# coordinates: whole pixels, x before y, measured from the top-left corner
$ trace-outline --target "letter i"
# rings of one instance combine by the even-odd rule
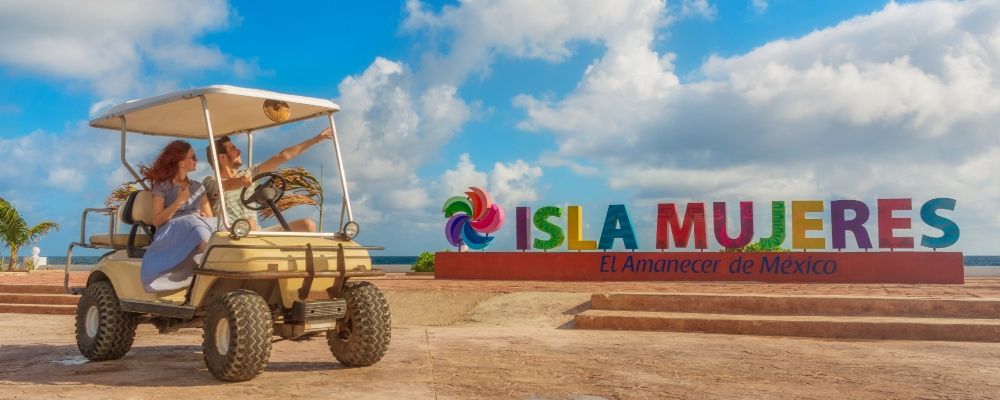
[[[519,250],[527,250],[531,248],[531,220],[532,216],[530,207],[516,207],[516,248]]]

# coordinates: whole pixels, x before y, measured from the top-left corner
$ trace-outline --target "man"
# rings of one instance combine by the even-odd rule
[[[262,163],[243,170],[238,169],[243,163],[241,150],[234,145],[227,136],[215,140],[218,158],[212,163],[211,150],[210,146],[206,148],[207,158],[213,167],[219,169],[219,173],[223,181],[224,200],[230,223],[238,219],[245,219],[250,222],[252,230],[258,230],[257,212],[246,208],[241,202],[239,197],[243,188],[251,185],[252,178],[258,174],[275,171],[280,165],[295,158],[314,145],[326,139],[332,139],[333,135],[332,130],[327,128],[314,137],[300,143],[284,149],[273,157]],[[221,217],[221,212],[218,207],[219,200],[217,185],[213,174],[204,179],[203,183],[206,188],[214,212]],[[316,223],[310,219],[299,219],[287,222],[292,231],[311,232],[317,232]],[[262,229],[270,231],[279,231],[283,230],[280,224]],[[252,186],[248,191],[253,190]]]

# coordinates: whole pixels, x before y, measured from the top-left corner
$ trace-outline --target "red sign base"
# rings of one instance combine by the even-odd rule
[[[783,252],[739,253],[717,252],[452,252],[435,253],[435,277],[441,279],[574,281],[752,281],[776,283],[841,283],[964,284],[964,260],[961,252]]]

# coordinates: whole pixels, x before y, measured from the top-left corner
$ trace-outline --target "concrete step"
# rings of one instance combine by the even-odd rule
[[[1000,320],[989,319],[913,318],[902,317],[814,316],[740,315],[726,314],[589,310],[575,316],[575,326],[580,329],[690,332],[710,333],[848,339],[885,340],[924,340],[947,341],[1000,342]]]
[[[46,304],[55,305],[76,305],[79,300],[79,296],[60,294],[46,294],[24,293],[0,293],[0,303],[13,304],[33,304],[42,305]]]
[[[591,308],[601,310],[682,312],[717,314],[790,315],[854,316],[966,318],[1000,319],[1000,298],[938,299],[920,298],[781,295],[664,293],[611,293],[607,294],[593,294]]]
[[[29,284],[0,284],[0,293],[25,293],[48,294],[66,294],[64,288],[61,284],[57,285]]]
[[[0,303],[0,313],[43,314],[70,315],[75,315],[77,306],[73,305],[57,305],[45,304],[41,305],[35,304],[12,304]]]

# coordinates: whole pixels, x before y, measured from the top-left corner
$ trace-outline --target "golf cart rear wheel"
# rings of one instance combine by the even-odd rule
[[[135,314],[121,310],[119,300],[111,284],[106,281],[100,281],[86,287],[78,303],[76,319],[76,335],[78,348],[83,356],[90,360],[97,361],[120,359],[129,351],[133,343],[137,324],[137,319]]]
[[[343,365],[349,367],[357,367],[370,366],[381,360],[388,348],[391,336],[391,323],[388,305],[381,291],[368,281],[346,282],[343,293],[347,304],[347,312],[344,318],[337,321],[336,328],[327,332],[327,342],[335,358]]]
[[[211,374],[219,380],[228,381],[244,381],[252,379],[264,371],[270,354],[273,324],[267,303],[257,293],[246,290],[235,290],[220,297],[209,307],[203,326],[203,354],[206,365]]]

